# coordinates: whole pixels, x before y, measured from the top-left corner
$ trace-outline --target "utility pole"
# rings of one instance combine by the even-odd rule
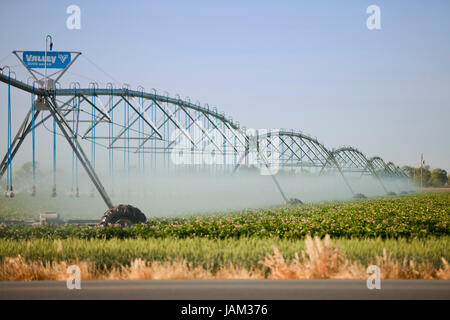
[[[423,188],[423,153],[421,153],[420,171],[420,184],[422,190]]]

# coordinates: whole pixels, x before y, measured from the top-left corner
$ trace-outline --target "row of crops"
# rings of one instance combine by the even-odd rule
[[[34,227],[21,225],[0,226],[0,239],[65,239],[69,238],[90,239],[126,239],[173,238],[177,239],[190,238],[224,239],[257,238],[302,239],[307,235],[323,237],[327,234],[335,238],[427,238],[450,234],[450,191],[443,192],[425,193],[385,198],[380,198],[346,202],[338,202],[266,209],[241,211],[232,213],[172,218],[152,218],[145,224],[124,228],[118,226],[100,227],[80,227],[71,225]]]

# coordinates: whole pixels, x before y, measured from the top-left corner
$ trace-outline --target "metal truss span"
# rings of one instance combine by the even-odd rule
[[[160,94],[154,88],[148,93],[142,86],[132,91],[127,84],[120,88],[115,88],[109,83],[106,88],[99,88],[96,83],[91,83],[88,88],[81,88],[79,83],[72,83],[69,88],[46,90],[17,80],[9,75],[0,74],[0,81],[30,94],[32,98],[30,110],[12,141],[0,165],[0,177],[4,175],[26,136],[50,119],[54,121],[54,132],[57,127],[72,148],[73,158],[81,163],[109,208],[112,204],[95,171],[96,147],[103,147],[109,151],[109,171],[111,175],[120,170],[130,173],[131,162],[136,161],[140,172],[165,166],[201,167],[224,172],[235,172],[242,167],[261,167],[271,171],[271,175],[284,199],[287,199],[273,173],[278,171],[326,174],[338,174],[342,177],[352,194],[356,194],[345,175],[358,173],[375,177],[386,193],[390,193],[381,178],[407,178],[407,174],[391,162],[386,163],[378,156],[369,159],[358,149],[349,146],[330,151],[314,137],[292,130],[249,130],[214,108],[176,96],[171,98],[168,93]],[[90,154],[84,152],[80,141],[85,141],[90,147]],[[117,165],[117,151],[124,160]]]

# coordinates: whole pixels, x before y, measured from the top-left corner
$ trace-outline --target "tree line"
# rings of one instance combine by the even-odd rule
[[[449,186],[450,177],[450,173],[448,174],[446,170],[438,168],[431,170],[429,165],[427,165],[422,167],[422,182],[424,187],[445,187]],[[421,184],[421,168],[416,168],[409,166],[404,166],[403,169],[406,169],[410,177],[419,185]]]

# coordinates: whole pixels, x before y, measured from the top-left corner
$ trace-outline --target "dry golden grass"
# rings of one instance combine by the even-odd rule
[[[146,261],[139,259],[135,259],[130,266],[123,266],[118,269],[113,269],[108,276],[109,279],[127,279],[131,280],[152,279],[164,280],[165,279],[183,279],[187,278],[194,279],[202,279],[211,277],[210,272],[200,267],[193,267],[183,260],[147,263]]]
[[[296,253],[293,259],[286,259],[277,247],[273,246],[273,254],[268,254],[260,264],[260,268],[256,266],[250,269],[231,264],[214,271],[200,266],[195,266],[185,260],[159,261],[150,262],[137,258],[128,265],[113,269],[100,268],[90,261],[75,261],[70,263],[65,261],[48,263],[40,261],[26,261],[22,256],[10,257],[3,260],[0,264],[0,280],[66,280],[69,276],[66,271],[69,265],[75,264],[80,268],[82,280],[97,279],[127,279],[131,280],[150,279],[258,279],[266,278],[277,279],[311,279],[322,278],[345,279],[364,279],[368,277],[365,266],[358,262],[349,260],[339,248],[333,246],[328,234],[324,239],[307,237],[305,241],[305,250],[301,252],[301,257]],[[450,279],[450,267],[448,262],[442,257],[443,267],[438,269],[428,262],[417,263],[413,260],[404,259],[403,261],[394,260],[384,249],[382,256],[376,257],[376,264],[381,270],[381,277],[385,279]],[[57,244],[57,252],[63,252],[61,240]]]
[[[382,272],[382,278],[391,279],[446,279],[446,280],[450,279],[450,268],[448,262],[442,257],[441,259],[443,263],[443,268],[437,269],[430,263],[426,262],[421,263],[417,263],[413,260],[407,260],[406,258],[401,261],[396,261],[392,258],[392,254],[388,254],[384,248],[383,251],[383,256],[376,257],[376,265],[379,266]]]
[[[274,255],[267,255],[265,259],[260,263],[265,267],[269,268],[270,272],[269,277],[276,279],[303,279],[326,278],[352,279],[359,278],[367,278],[367,274],[364,267],[359,263],[350,261],[346,259],[345,255],[336,248],[333,248],[328,234],[322,242],[318,236],[313,239],[309,236],[305,239],[306,250],[301,252],[302,260],[296,253],[294,259],[290,260],[286,260],[277,248],[273,247]]]
[[[67,269],[71,264],[64,261],[57,263],[44,263],[40,261],[25,261],[24,257],[20,256],[6,258],[0,266],[0,280],[66,280],[68,277]],[[80,269],[83,279],[96,279],[98,275],[96,271],[88,262],[83,261],[81,262],[72,263],[77,265]]]
[[[330,238],[328,234],[322,242],[317,236],[313,239],[309,236],[305,239],[306,246],[306,250],[301,253],[302,259],[296,254],[294,259],[290,260],[286,260],[278,249],[274,247],[274,255],[268,255],[261,263],[271,270],[269,277],[277,279],[308,279],[323,278],[346,279],[365,279],[369,275],[365,272],[367,267],[358,262],[352,261],[346,258],[345,254],[337,248],[333,248],[331,242]],[[449,263],[442,257],[443,267],[439,269],[435,268],[432,264],[427,262],[417,263],[413,260],[408,260],[398,261],[393,259],[391,254],[388,255],[384,248],[382,256],[376,257],[376,265],[381,269],[381,278],[388,279],[450,279],[450,270]]]
[[[141,259],[137,259],[132,262],[130,266],[124,266],[112,270],[107,277],[109,279],[126,279],[131,280],[154,279],[162,280],[177,279],[237,279],[264,278],[263,270],[249,270],[232,265],[222,268],[215,272],[211,271],[199,266],[195,267],[184,260],[180,260],[149,263]]]

